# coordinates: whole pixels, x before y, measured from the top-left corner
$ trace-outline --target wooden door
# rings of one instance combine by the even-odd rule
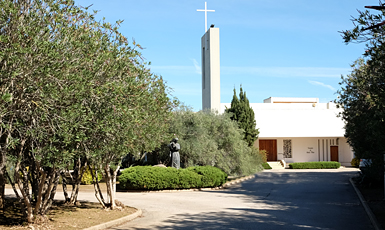
[[[266,150],[267,152],[267,161],[277,161],[277,140],[259,140],[259,149],[262,150]]]
[[[335,161],[338,162],[338,146],[330,146],[330,159],[331,161]]]

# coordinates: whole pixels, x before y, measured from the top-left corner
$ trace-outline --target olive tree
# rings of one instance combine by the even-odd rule
[[[127,152],[154,148],[163,137],[162,131],[167,128],[170,111],[173,105],[167,95],[167,89],[161,77],[151,74],[139,53],[140,46],[134,42],[130,45],[127,39],[118,31],[120,20],[114,25],[103,21],[99,22],[94,19],[94,14],[90,14],[75,5],[73,1],[50,0],[40,1],[27,0],[15,1],[1,1],[0,28],[0,155],[0,180],[6,175],[11,182],[15,192],[23,206],[28,222],[32,223],[39,216],[43,216],[50,207],[56,191],[60,173],[75,160],[85,166],[85,162],[95,168],[101,166],[106,176],[109,200],[99,199],[104,207],[115,208],[114,192],[112,186],[116,170],[111,177],[111,167]],[[5,161],[14,163],[13,176],[8,174],[3,166]],[[29,194],[29,184],[32,188],[32,194]],[[72,194],[75,201],[77,194]]]
[[[256,172],[260,167],[262,163],[261,156],[254,147],[249,147],[247,142],[243,139],[244,137],[243,130],[238,127],[238,124],[230,119],[230,115],[226,113],[220,115],[210,111],[206,111],[194,112],[187,108],[183,107],[173,113],[174,116],[171,124],[169,133],[174,134],[179,138],[179,142],[181,146],[180,154],[181,158],[181,163],[186,167],[200,165],[210,165],[220,168],[230,175],[248,175]]]

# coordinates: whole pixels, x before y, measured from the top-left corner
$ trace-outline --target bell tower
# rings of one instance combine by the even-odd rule
[[[202,64],[202,109],[208,109],[215,110],[220,112],[220,56],[219,33],[219,28],[214,28],[213,24],[202,37],[201,40]]]

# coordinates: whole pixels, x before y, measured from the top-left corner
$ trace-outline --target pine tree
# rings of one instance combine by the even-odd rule
[[[255,141],[258,137],[259,132],[256,128],[256,123],[253,109],[250,106],[249,101],[246,96],[246,92],[243,92],[242,86],[240,87],[239,100],[236,94],[236,90],[234,88],[234,93],[233,98],[231,102],[231,108],[226,108],[225,112],[232,113],[231,119],[237,121],[239,127],[245,131],[244,135],[244,139],[248,144],[249,146],[253,146]]]

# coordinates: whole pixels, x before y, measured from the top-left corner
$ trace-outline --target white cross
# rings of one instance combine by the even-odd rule
[[[215,12],[215,10],[207,10],[207,2],[205,2],[205,9],[204,10],[198,9],[196,10],[199,11],[204,11],[205,13],[205,33],[207,30],[207,12]]]

